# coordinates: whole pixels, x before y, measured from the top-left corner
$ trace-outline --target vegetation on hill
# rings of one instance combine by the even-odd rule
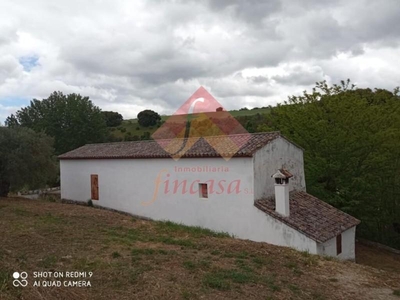
[[[0,127],[0,197],[5,197],[10,191],[15,191],[23,187],[34,188],[42,186],[51,181],[55,181],[57,174],[56,162],[53,158],[53,154],[52,139],[42,133],[37,133],[32,130],[25,128],[12,128]]]
[[[395,299],[400,287],[400,264],[394,258],[390,270],[385,271],[351,263],[345,263],[263,243],[233,239],[224,234],[196,227],[184,226],[169,222],[155,222],[143,220],[97,208],[49,202],[2,198],[0,202],[0,297],[5,300],[18,299],[231,299]],[[90,281],[91,287],[32,287],[34,280],[42,282],[57,280],[69,282],[76,281]],[[68,272],[92,272],[92,276],[76,278],[34,278],[33,272]],[[12,275],[16,270],[28,272],[29,286],[22,288],[14,288]],[[373,256],[383,261],[390,259],[383,251]]]
[[[279,130],[291,140],[304,148],[307,190],[312,194],[362,220],[358,230],[359,236],[400,248],[400,177],[400,98],[398,88],[393,92],[380,89],[357,89],[348,81],[331,87],[324,82],[318,83],[313,92],[297,97],[290,97],[288,102],[273,108],[269,117],[268,129]]]
[[[139,124],[138,119],[124,120],[121,125],[115,128],[109,128],[110,133],[109,140],[113,142],[126,141],[133,141],[150,139],[153,134],[163,123],[171,118],[171,116],[165,116],[161,116],[161,121],[158,121],[154,126],[144,126]],[[264,108],[245,109],[229,111],[230,116],[235,117],[243,126],[248,132],[258,132],[265,131],[265,124],[269,123],[267,116],[270,112],[271,108],[262,107]],[[218,114],[218,112],[214,113],[210,112],[206,114],[212,119],[215,118],[212,114]],[[198,114],[193,114],[192,118],[193,120],[200,119]],[[186,121],[186,116],[182,118]]]
[[[256,107],[251,109],[245,107],[238,110],[233,110],[228,112],[234,117],[247,116],[251,116],[259,114],[259,115],[268,114],[270,111],[270,107],[264,107],[260,108]]]

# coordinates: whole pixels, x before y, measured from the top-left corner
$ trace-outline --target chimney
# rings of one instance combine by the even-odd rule
[[[284,169],[279,169],[272,177],[274,178],[275,182],[275,208],[276,212],[284,216],[288,217],[290,213],[289,194],[289,178],[294,177],[291,173]]]

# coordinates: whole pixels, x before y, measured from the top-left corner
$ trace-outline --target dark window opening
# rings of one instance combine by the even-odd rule
[[[338,255],[342,253],[342,235],[340,234],[336,237],[336,241],[337,255]]]
[[[201,183],[199,185],[199,194],[200,198],[208,198],[208,189],[207,184]]]
[[[275,178],[275,182],[276,184],[280,184],[287,183],[285,184],[289,183],[289,179],[287,178]]]

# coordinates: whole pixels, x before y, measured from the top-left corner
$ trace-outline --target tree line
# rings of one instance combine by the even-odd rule
[[[305,172],[308,192],[336,207],[358,218],[362,221],[358,229],[358,236],[377,241],[400,249],[400,102],[399,87],[392,92],[382,89],[365,89],[357,88],[348,81],[329,87],[326,82],[319,82],[311,93],[304,92],[301,96],[289,97],[288,101],[271,109],[265,124],[257,125],[258,130],[277,130],[299,145],[304,148]]]
[[[61,92],[53,92],[48,98],[41,100],[33,99],[28,106],[22,108],[7,118],[5,122],[6,127],[0,127],[0,196],[6,196],[10,191],[16,191],[23,188],[34,189],[48,185],[59,185],[59,174],[57,156],[64,153],[89,143],[107,142],[112,140],[109,128],[121,125],[124,116],[116,112],[103,111],[88,98],[75,93],[66,95]],[[160,117],[157,113],[146,109],[138,114],[139,122],[142,126],[150,126],[160,121]],[[150,139],[150,134],[143,134],[142,139]]]

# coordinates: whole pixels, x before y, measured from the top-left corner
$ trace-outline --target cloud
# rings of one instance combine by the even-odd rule
[[[215,1],[209,0],[208,4],[211,8],[219,13],[224,13],[234,19],[239,19],[247,23],[253,23],[258,24],[266,18],[271,15],[281,10],[282,6],[281,1],[277,0],[266,1],[262,0],[237,0],[233,1],[229,0],[223,0]]]
[[[321,67],[317,66],[303,65],[300,64],[298,65],[281,66],[285,73],[281,75],[277,75],[270,77],[278,83],[283,85],[296,86],[309,86],[314,84],[320,81],[325,80],[323,71]]]
[[[56,90],[89,96],[95,104],[106,110],[116,110],[129,119],[147,107],[163,114],[173,113],[201,85],[205,86],[226,109],[271,105],[286,100],[287,96],[311,88],[316,81],[325,79],[333,83],[349,77],[363,87],[381,87],[391,89],[399,85],[400,7],[396,0],[377,2],[366,0],[345,1],[341,0],[330,1],[304,0],[299,1],[279,0],[266,1],[256,0],[217,1],[205,0],[196,1],[170,0],[126,1],[118,0],[110,2],[97,0],[86,2],[75,0],[50,2],[42,0],[18,1],[4,0],[0,14],[0,122],[24,102],[9,99],[45,98]]]
[[[23,68],[19,63],[19,62],[14,56],[10,55],[5,55],[0,57],[0,84],[2,84],[8,79],[16,78],[20,76],[23,69]]]

